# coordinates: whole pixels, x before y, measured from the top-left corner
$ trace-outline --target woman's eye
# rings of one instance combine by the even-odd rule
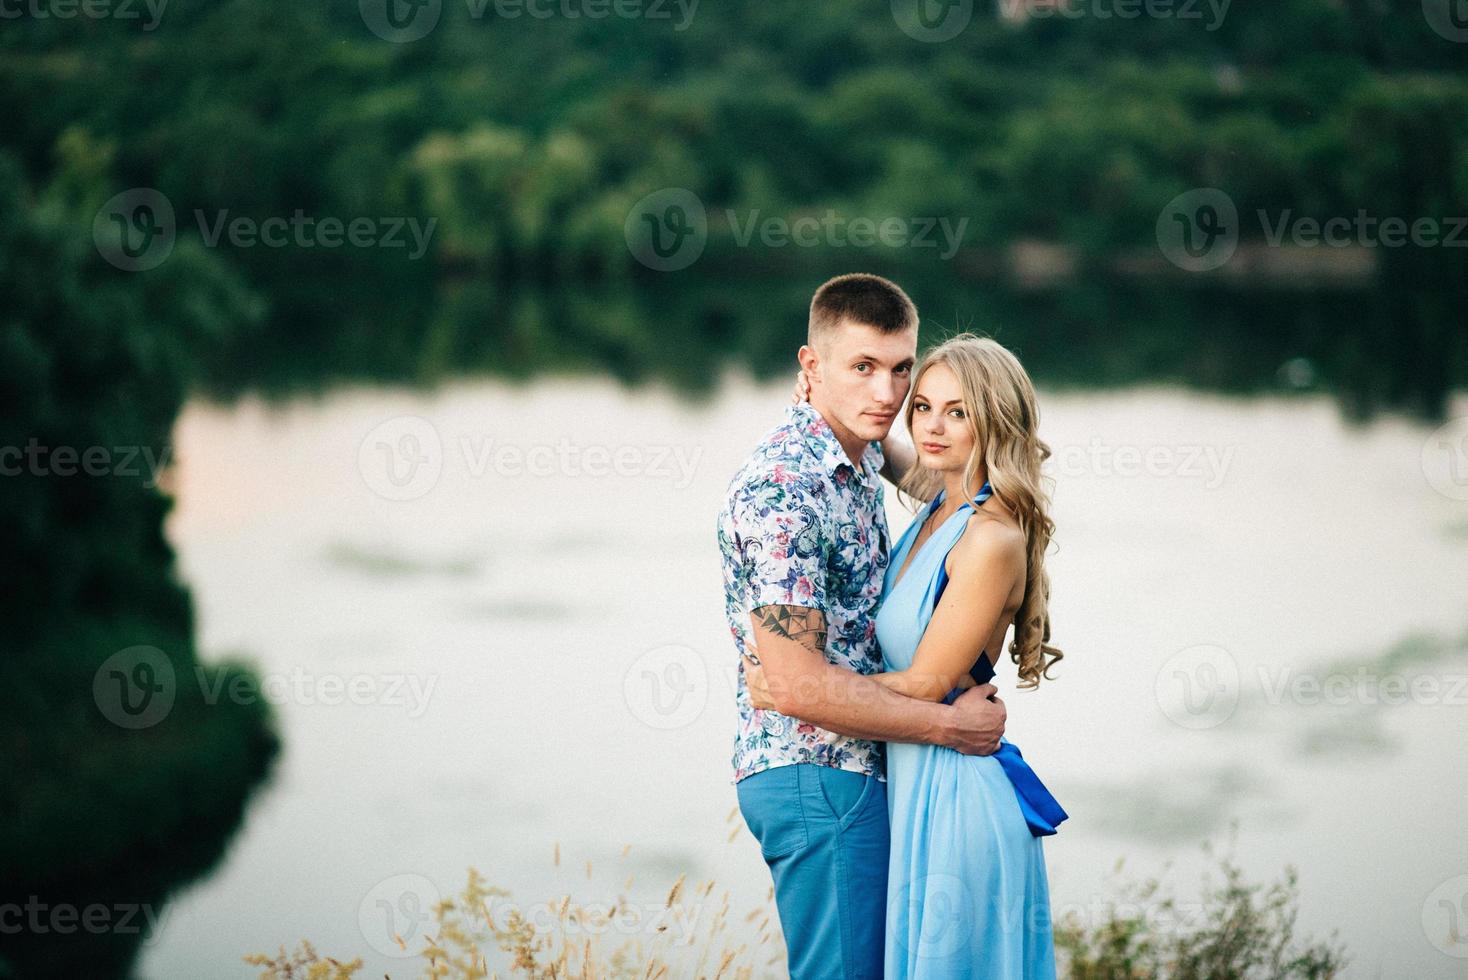
[[[917,403],[914,407],[915,412],[925,412],[928,407],[925,403]]]
[[[962,419],[966,416],[962,409],[954,409],[950,414],[954,415],[955,418]]]

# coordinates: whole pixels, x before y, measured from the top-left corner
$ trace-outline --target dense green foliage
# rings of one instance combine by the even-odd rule
[[[1417,0],[1283,0],[1265,5],[1172,5],[1198,16],[1103,18],[1114,0],[1071,0],[1086,16],[1007,23],[983,0],[953,39],[930,44],[903,33],[888,3],[826,8],[783,2],[663,5],[667,17],[502,17],[493,3],[443,0],[437,26],[420,40],[391,44],[368,29],[364,4],[175,0],[158,19],[9,22],[0,40],[0,98],[13,112],[3,139],[31,175],[49,174],[69,130],[114,146],[113,187],[158,187],[177,208],[181,238],[197,238],[217,216],[409,217],[436,221],[425,259],[391,248],[216,247],[271,306],[268,330],[225,348],[206,374],[218,390],[319,384],[340,376],[427,380],[466,370],[517,374],[577,362],[634,380],[649,373],[707,389],[727,354],[763,370],[785,366],[816,276],[863,267],[905,276],[931,323],[1006,333],[1042,381],[1112,384],[1157,378],[1244,391],[1272,386],[1285,359],[1306,357],[1355,415],[1386,407],[1439,416],[1448,390],[1468,373],[1468,352],[1451,311],[1464,305],[1462,249],[1375,248],[1373,275],[1303,290],[1264,276],[1180,273],[1160,260],[1154,226],[1166,202],[1190,188],[1220,187],[1238,206],[1243,244],[1260,242],[1265,222],[1252,216],[1449,218],[1468,214],[1468,46],[1435,33]],[[947,261],[934,248],[774,247],[737,238],[752,218],[819,216],[964,219],[962,249]],[[690,189],[708,210],[708,248],[690,268],[656,274],[633,260],[623,233],[630,208],[664,186]],[[1062,243],[1078,257],[1074,277],[1037,294],[1017,295],[1004,250],[1023,239]],[[1077,371],[1072,359],[1091,333],[1105,339]],[[1162,268],[1121,276],[1129,257]]]
[[[62,141],[56,175],[44,188],[32,189],[12,156],[0,152],[0,196],[22,205],[0,212],[0,445],[8,449],[0,482],[1,583],[6,642],[0,662],[0,873],[5,902],[21,906],[22,929],[13,914],[0,947],[0,976],[123,976],[136,954],[148,912],[160,913],[167,891],[212,867],[241,816],[244,800],[278,749],[254,676],[236,664],[199,665],[194,646],[192,608],[162,529],[169,504],[148,461],[166,461],[174,417],[196,375],[189,352],[215,346],[261,316],[261,306],[225,262],[188,242],[156,276],[124,278],[103,261],[93,243],[90,218],[105,194],[106,149],[74,134]],[[154,646],[173,667],[172,710],[148,726],[129,730],[108,717],[105,664],[115,653],[137,645]],[[117,928],[85,929],[52,914],[104,906]],[[208,698],[235,683],[247,696]]]

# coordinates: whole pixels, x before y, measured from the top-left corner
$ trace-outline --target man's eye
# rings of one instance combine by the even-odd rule
[[[895,372],[897,375],[905,377],[909,375],[911,371],[911,367],[899,367]]]
[[[855,366],[857,370],[862,373],[867,373],[867,369],[869,369],[870,365],[864,362]]]

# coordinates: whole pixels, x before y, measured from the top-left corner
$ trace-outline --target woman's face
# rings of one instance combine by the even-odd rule
[[[923,372],[913,396],[911,436],[917,449],[919,464],[932,470],[942,472],[963,470],[973,451],[975,442],[968,408],[965,404],[957,376],[945,363],[932,364]]]

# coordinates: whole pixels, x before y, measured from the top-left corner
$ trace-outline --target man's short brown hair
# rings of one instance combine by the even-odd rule
[[[827,338],[844,319],[876,328],[883,333],[897,333],[917,328],[919,321],[916,306],[904,291],[892,281],[878,275],[863,273],[851,273],[837,276],[822,284],[815,293],[810,308],[807,343],[814,348]]]

